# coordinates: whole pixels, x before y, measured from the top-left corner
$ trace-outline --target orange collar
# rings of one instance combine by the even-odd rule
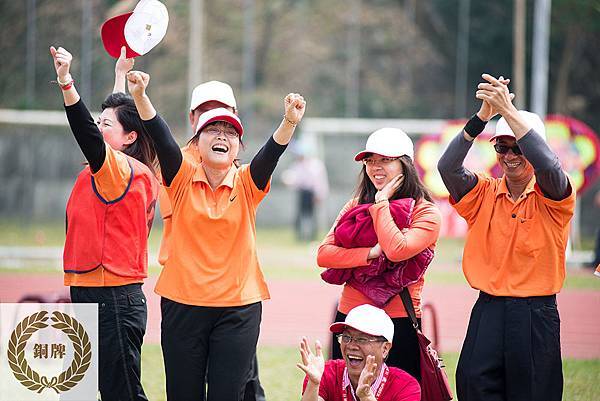
[[[501,179],[499,187],[495,197],[497,197],[504,194],[505,195],[510,195],[510,192],[508,188],[505,175],[503,175]],[[531,179],[528,183],[526,187],[523,192],[523,195],[527,196],[530,193],[535,191],[536,179],[534,174]]]
[[[227,174],[224,178],[222,182],[218,187],[226,186],[233,189],[234,182],[234,178],[237,171],[237,167],[232,164]],[[203,182],[210,185],[206,176],[202,163],[199,163],[194,174],[192,181],[195,182]]]

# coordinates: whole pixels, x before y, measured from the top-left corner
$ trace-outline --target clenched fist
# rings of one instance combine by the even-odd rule
[[[287,121],[293,124],[293,125],[297,125],[301,120],[304,114],[306,107],[306,102],[303,97],[299,94],[295,93],[290,93],[285,97],[284,102],[284,115]]]
[[[66,82],[71,79],[70,72],[70,68],[73,56],[65,49],[60,46],[57,50],[54,46],[50,46],[50,53],[53,58],[54,65],[57,75],[57,77],[60,82]]]
[[[141,71],[130,71],[127,75],[127,83],[129,91],[134,98],[139,98],[145,96],[145,91],[148,85],[150,78],[149,74],[145,73]]]

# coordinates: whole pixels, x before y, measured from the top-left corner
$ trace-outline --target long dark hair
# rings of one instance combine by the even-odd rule
[[[411,198],[417,201],[423,198],[433,203],[432,195],[422,182],[411,158],[407,156],[402,156],[398,159],[401,164],[403,169],[404,179],[402,184],[390,198],[390,200],[405,198]],[[363,165],[359,177],[359,181],[355,191],[355,195],[358,199],[359,204],[373,203],[375,199],[375,195],[377,191],[366,172],[366,166]]]
[[[144,127],[132,97],[124,93],[111,93],[104,101],[101,106],[102,110],[110,108],[114,110],[118,121],[126,132],[137,131],[137,137],[135,141],[127,146],[122,152],[136,159],[146,165],[152,172],[156,174],[158,168],[156,151],[152,140]]]

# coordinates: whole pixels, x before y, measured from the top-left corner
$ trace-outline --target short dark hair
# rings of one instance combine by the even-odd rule
[[[125,93],[117,92],[107,96],[101,106],[102,110],[110,108],[114,110],[117,119],[125,131],[129,132],[133,131],[137,132],[137,137],[135,141],[127,146],[122,152],[132,157],[148,166],[155,174],[158,168],[156,151],[152,140],[145,128],[131,96]]]
[[[406,198],[411,198],[417,201],[423,198],[433,203],[433,199],[430,192],[421,181],[412,159],[408,156],[404,155],[398,159],[403,168],[404,179],[401,185],[392,196],[390,200]],[[359,181],[355,190],[355,195],[358,199],[359,204],[373,203],[375,199],[375,195],[377,190],[366,173],[366,168],[363,164],[359,177]]]

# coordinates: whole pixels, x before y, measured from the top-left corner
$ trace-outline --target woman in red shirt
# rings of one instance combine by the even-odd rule
[[[158,182],[154,173],[156,154],[153,144],[144,128],[132,98],[124,93],[113,93],[102,103],[102,112],[96,124],[76,90],[70,72],[72,56],[66,49],[50,47],[50,52],[53,58],[58,83],[62,91],[66,113],[72,132],[88,163],[78,176],[67,204],[67,227],[63,261],[65,285],[70,286],[71,302],[98,304],[99,326],[99,389],[103,400],[147,400],[141,384],[141,348],[147,320],[146,300],[141,288],[144,279],[147,275],[147,239],[152,223],[158,190]]]
[[[369,265],[371,261],[384,254],[390,262],[400,262],[411,258],[427,249],[433,251],[439,235],[441,215],[429,192],[420,180],[413,161],[414,153],[412,140],[400,129],[384,128],[371,133],[367,141],[366,148],[355,156],[355,160],[363,163],[358,186],[355,192],[356,196],[345,204],[318,250],[317,262],[320,267],[331,268],[355,268]],[[405,310],[399,295],[395,295],[383,307],[394,323],[394,345],[387,360],[387,365],[401,368],[416,378],[420,380],[419,349],[415,331]],[[372,204],[369,209],[378,243],[371,248],[344,248],[335,244],[335,230],[338,222],[343,215],[356,206],[363,204]],[[371,299],[355,288],[346,284],[343,289],[336,316],[335,321],[343,321],[350,310],[361,304],[376,304]],[[408,228],[399,229],[394,220],[390,211],[390,201],[403,198],[412,198],[415,202]],[[417,316],[420,318],[421,294],[425,278],[421,277],[417,282],[408,286]],[[341,354],[339,345],[334,338],[332,349],[332,359],[341,359]]]

